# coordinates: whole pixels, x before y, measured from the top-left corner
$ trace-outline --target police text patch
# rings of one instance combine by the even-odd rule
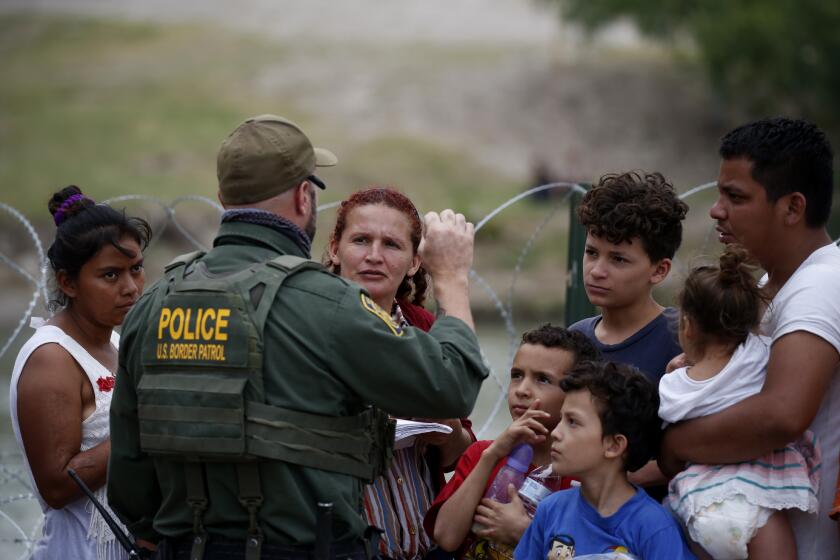
[[[229,366],[238,366],[246,364],[248,343],[247,329],[242,319],[240,309],[232,305],[227,298],[209,298],[205,296],[174,295],[167,297],[159,311],[153,318],[150,327],[154,350],[146,354],[144,362],[179,364],[215,364]]]

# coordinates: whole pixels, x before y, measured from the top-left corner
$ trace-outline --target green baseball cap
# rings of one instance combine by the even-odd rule
[[[267,114],[250,118],[238,126],[223,142],[217,157],[217,174],[221,201],[230,204],[244,204],[261,201],[295,187],[314,173],[316,167],[335,166],[338,161],[333,152],[320,148],[314,148],[308,138],[296,124],[279,116]]]

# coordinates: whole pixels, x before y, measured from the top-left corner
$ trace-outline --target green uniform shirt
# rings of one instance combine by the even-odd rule
[[[264,329],[264,379],[267,404],[311,413],[334,416],[356,415],[371,403],[394,415],[447,418],[467,416],[471,411],[486,373],[475,334],[462,321],[448,316],[438,319],[429,333],[412,328],[395,331],[388,321],[362,306],[362,288],[337,276],[316,271],[303,271],[288,278],[277,294]],[[107,486],[109,504],[136,537],[150,540],[186,536],[192,532],[192,512],[187,505],[183,464],[143,453],[140,447],[136,389],[143,372],[141,356],[143,338],[159,313],[153,296],[160,286],[158,282],[145,293],[127,317],[122,329],[117,380],[110,411],[111,447]],[[267,542],[291,545],[313,545],[317,502],[334,502],[333,537],[337,540],[359,539],[366,526],[361,517],[361,481],[351,476],[264,459],[259,465],[264,501],[258,516]],[[211,274],[227,274],[284,254],[306,256],[292,240],[272,228],[246,223],[223,223],[211,251],[201,259]],[[203,521],[209,535],[244,540],[248,523],[247,511],[238,503],[236,470],[231,463],[206,463],[207,493],[210,502]]]

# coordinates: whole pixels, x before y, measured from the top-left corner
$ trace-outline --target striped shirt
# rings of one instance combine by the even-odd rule
[[[415,445],[395,451],[391,468],[371,484],[364,487],[363,504],[365,518],[368,523],[384,531],[380,544],[380,552],[388,558],[412,560],[422,558],[431,547],[431,541],[423,528],[423,519],[433,499],[430,471],[423,457],[422,445]]]
[[[394,451],[392,464],[388,471],[371,484],[364,487],[363,498],[363,513],[368,524],[383,530],[380,546],[380,552],[384,557],[402,560],[413,560],[423,558],[432,545],[431,541],[423,528],[423,519],[431,504],[434,494],[430,470],[424,458],[425,445],[416,443],[412,446]],[[403,314],[401,307],[395,302],[392,312],[392,317],[396,323],[402,327],[411,326]]]
[[[705,508],[736,496],[743,496],[752,505],[779,510],[796,508],[814,514],[819,508],[817,496],[821,465],[821,456],[817,440],[813,433],[806,431],[802,437],[782,448],[774,450],[755,460],[732,464],[720,465],[691,464],[671,481],[669,487],[669,505],[686,523]]]

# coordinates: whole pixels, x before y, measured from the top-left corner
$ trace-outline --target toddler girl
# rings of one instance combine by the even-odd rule
[[[771,339],[755,334],[766,301],[754,278],[744,250],[730,245],[721,257],[719,266],[702,266],[692,270],[679,297],[680,309],[679,338],[689,366],[665,375],[660,382],[660,417],[667,423],[713,414],[759,392],[764,384]],[[810,512],[817,512],[819,453],[814,436],[807,431],[800,439],[755,460],[730,465],[705,465],[691,464],[670,482],[667,502],[687,526],[690,536],[715,559],[765,558],[797,558],[794,536],[783,510],[795,508]]]

